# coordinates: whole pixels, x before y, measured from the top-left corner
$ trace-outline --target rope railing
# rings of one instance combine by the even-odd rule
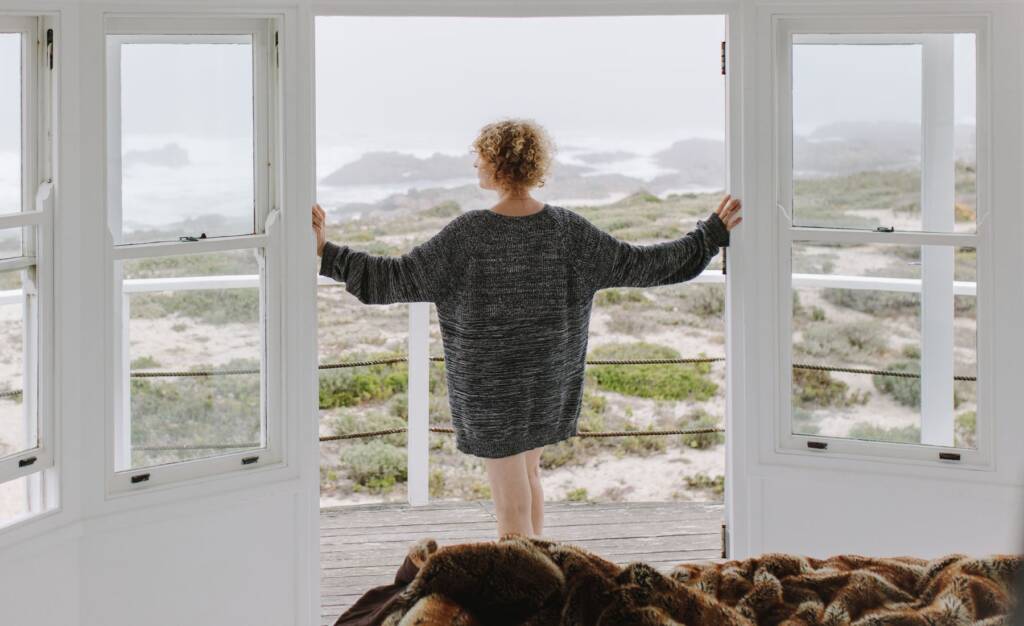
[[[140,371],[132,372],[130,376],[134,378],[186,377],[202,377],[224,375],[258,374],[260,369],[229,369],[227,370],[157,371]],[[594,365],[640,365],[713,363],[724,361],[724,357],[698,357],[694,358],[656,359],[622,359],[588,360],[585,364]],[[378,359],[321,364],[317,367],[320,371],[346,368],[400,363],[408,361],[408,357],[391,357]],[[428,360],[436,362],[444,362],[446,357],[438,356],[431,356]]]
[[[586,431],[578,431],[577,436],[583,438],[617,437],[622,436],[651,436],[707,434],[725,432],[724,428],[710,427],[705,428],[662,430]],[[320,443],[376,436],[406,433],[408,428],[400,427],[396,428],[375,431],[348,433],[342,435],[320,436]],[[430,432],[451,434],[455,431],[449,427],[429,427]]]
[[[725,429],[711,427],[691,429],[604,431],[579,431],[576,435],[582,438],[687,435],[725,433]],[[130,374],[131,378],[198,377],[255,374],[261,373],[259,369],[230,369],[226,370],[205,370],[137,371]],[[598,359],[585,361],[589,365],[612,365],[689,364],[723,362],[725,357],[692,357],[688,358],[645,359]],[[904,378],[921,378],[921,373],[865,368],[858,368],[800,363],[794,363],[792,368],[820,371],[874,375]],[[148,451],[170,451],[240,449],[259,447],[258,443],[220,444],[161,446],[135,446],[133,450]],[[320,364],[318,370],[326,370],[407,362],[409,357],[400,356],[387,358]],[[320,443],[405,433],[408,428],[394,428],[381,430],[351,433],[319,437]],[[449,427],[429,427],[430,432],[451,434],[455,431]],[[21,396],[21,390],[0,392],[0,399]],[[954,376],[955,381],[977,381],[976,376]],[[446,359],[441,356],[432,356],[428,359],[435,362],[442,362]]]
[[[258,368],[246,369],[145,371],[136,371],[129,374],[133,378],[198,377],[257,374],[261,373]],[[921,378],[921,373],[880,369],[845,367],[802,363],[793,363],[793,369],[799,369],[905,378]],[[697,357],[692,358],[642,359],[599,359],[585,361],[589,365],[612,365],[689,364],[723,362],[725,357]],[[320,371],[356,367],[398,363],[407,361],[408,357],[391,357],[387,358],[322,364],[317,367]],[[0,398],[21,396],[21,390],[0,391]],[[977,381],[977,376],[954,375],[954,381]],[[435,362],[443,362],[445,357],[433,356],[428,359]]]
[[[589,365],[647,365],[712,363],[725,361],[725,357],[694,357],[688,358],[643,359],[598,359],[585,361]],[[211,376],[256,374],[260,373],[260,369],[231,369],[221,370],[136,371],[131,373],[131,378],[190,377],[207,377]],[[846,367],[801,363],[794,363],[792,368],[799,369],[884,376],[904,378],[921,378],[921,373],[879,369]],[[401,363],[407,361],[408,357],[391,357],[387,358],[322,364],[318,366],[318,370],[328,370],[357,367]],[[957,381],[977,381],[977,376],[956,375],[952,378]],[[443,362],[445,357],[433,356],[428,359],[435,362]],[[12,392],[0,392],[0,396],[20,394],[19,389]]]
[[[794,363],[793,368],[800,369],[846,373],[877,375],[881,376],[905,378],[920,378],[922,374],[915,372],[910,372],[876,369],[843,367]],[[977,381],[977,376],[953,375],[954,381]]]
[[[583,438],[592,438],[634,436],[697,435],[701,434],[724,433],[725,429],[717,427],[704,427],[704,428],[661,430],[592,431],[578,431],[577,436]],[[243,443],[239,444],[220,444],[165,446],[161,445],[145,446],[135,446],[132,450],[143,451],[177,451],[256,448],[262,445],[257,443]],[[339,435],[319,436],[320,443],[405,433],[409,430],[404,427],[395,428],[372,431],[349,433]],[[454,428],[443,427],[428,427],[430,432],[449,434],[454,434]]]

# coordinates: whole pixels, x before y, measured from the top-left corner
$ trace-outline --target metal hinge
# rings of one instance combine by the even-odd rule
[[[728,558],[728,536],[727,525],[724,523],[722,523],[721,528],[721,558],[725,559]]]
[[[279,49],[279,32],[275,30],[275,61],[276,67],[280,68]]]
[[[721,45],[721,74],[726,76],[726,42],[722,40]]]

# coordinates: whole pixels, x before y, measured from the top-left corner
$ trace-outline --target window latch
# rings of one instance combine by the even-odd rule
[[[894,232],[894,227],[892,226],[879,226],[875,228],[876,233],[877,232]]]
[[[206,233],[202,233],[198,238],[193,236],[183,236],[179,237],[179,241],[186,242],[194,242],[198,241],[202,239],[207,239]]]

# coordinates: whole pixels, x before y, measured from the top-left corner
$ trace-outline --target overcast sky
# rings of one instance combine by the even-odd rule
[[[342,145],[355,149],[402,149],[420,152],[462,152],[484,123],[505,116],[532,117],[549,128],[559,146],[588,145],[654,150],[685,136],[723,137],[724,128],[724,80],[719,71],[719,42],[725,37],[723,16],[644,16],[638,17],[538,18],[453,18],[317,17],[316,36],[318,138],[324,151]],[[859,50],[852,46],[821,46],[815,54],[797,54],[797,84],[806,86],[796,122],[798,133],[833,120],[917,120],[920,112],[919,50],[877,46]],[[201,76],[212,60],[185,53],[162,53],[156,48],[126,60],[125,75],[132,83],[132,131],[161,133],[187,127],[203,137],[237,134],[241,117],[205,115],[166,96],[170,93],[200,92],[210,101],[223,101],[249,89],[249,62],[243,54],[217,54],[215,81]],[[0,150],[13,148],[17,130],[17,35],[0,35]],[[957,81],[973,82],[973,47],[957,39]],[[973,90],[958,90],[957,122],[974,121]]]
[[[327,143],[401,142],[423,150],[464,151],[483,124],[505,116],[533,118],[549,129],[558,145],[598,145],[653,150],[686,136],[722,137],[724,132],[724,81],[719,68],[720,43],[724,33],[723,16],[647,16],[637,17],[539,18],[426,18],[326,17],[317,19],[317,66],[318,138]]]

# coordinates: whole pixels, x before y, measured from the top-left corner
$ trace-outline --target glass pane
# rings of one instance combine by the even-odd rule
[[[22,43],[20,34],[0,33],[0,214],[18,212],[22,210],[22,128],[21,51]]]
[[[8,259],[23,256],[22,239],[22,228],[15,228],[13,229],[6,229],[0,230],[0,259]]]
[[[122,243],[164,240],[177,240],[179,236],[221,236],[253,233],[254,227],[253,67],[251,38],[245,36],[246,43],[127,43],[121,45],[122,183]]]
[[[927,246],[798,243],[793,245],[793,433],[800,434],[975,448],[977,344],[974,249]],[[932,312],[922,325],[922,309]]]
[[[926,43],[867,43],[869,36],[845,35],[795,35],[792,51],[793,109],[793,191],[791,204],[795,226],[872,229],[890,227],[900,231],[973,232],[976,224],[975,71],[974,34],[907,35]],[[928,50],[935,54],[946,74],[925,81],[923,67]],[[926,164],[923,146],[948,146],[934,151]],[[922,116],[922,105],[929,105],[930,118]],[[937,180],[922,181],[926,173]],[[924,187],[935,190],[924,196]]]
[[[254,250],[237,251],[123,261],[124,289],[130,310],[128,359],[131,372],[131,468],[213,456],[261,446],[263,441],[261,374],[263,345],[260,318],[259,271]]]
[[[546,129],[558,147],[545,185],[531,191],[532,197],[579,212],[620,239],[639,244],[677,239],[714,209],[724,192],[725,80],[720,71],[720,45],[725,33],[723,15],[504,19],[449,18],[318,17],[316,23],[318,199],[329,215],[329,239],[378,254],[398,255],[423,242],[464,211],[494,207],[498,194],[480,187],[470,147],[482,125],[507,116],[532,118]],[[724,436],[723,435],[578,438],[547,447],[542,460],[545,495],[549,500],[721,500],[724,471]],[[591,325],[591,358],[719,357],[724,355],[723,286],[686,284],[648,289],[616,289],[599,292]],[[722,425],[725,369],[720,362],[699,365],[609,366],[595,367],[585,383],[581,430],[668,429]],[[321,433],[331,435],[405,426],[405,364],[325,371],[321,377]],[[323,443],[322,505],[405,499],[405,434]],[[322,362],[406,353],[408,310],[406,304],[364,306],[339,286],[320,288],[320,341]],[[456,451],[452,433],[430,433],[431,499],[485,500],[491,497],[482,460]],[[444,362],[433,362],[430,371],[430,425],[452,426]],[[493,42],[540,39],[568,42],[555,53],[543,48],[493,46]],[[437,306],[430,305],[430,355],[444,356]],[[509,76],[525,74],[546,98],[507,90]],[[651,467],[660,467],[659,480],[651,480]],[[335,391],[367,389],[364,395]],[[470,93],[457,86],[473,83]],[[721,268],[720,255],[710,269]]]
[[[0,360],[0,458],[32,448],[37,444],[35,415],[29,415],[29,405],[24,402],[25,330],[25,297],[22,285],[23,271],[0,272]]]

